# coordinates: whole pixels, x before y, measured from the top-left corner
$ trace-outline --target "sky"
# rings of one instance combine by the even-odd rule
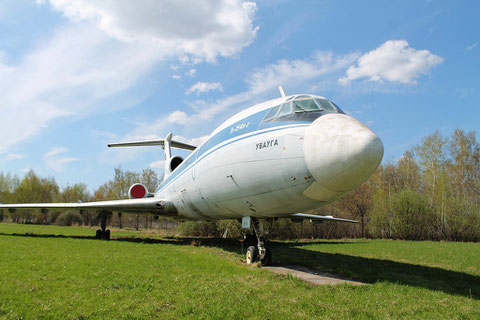
[[[175,139],[198,145],[222,122],[243,109],[280,96],[277,86],[282,85],[286,94],[307,93],[321,95],[333,101],[347,113],[366,124],[382,139],[385,149],[384,162],[394,162],[428,135],[437,130],[446,137],[457,128],[478,133],[480,126],[480,18],[480,2],[464,0],[445,1],[435,0],[350,1],[340,0],[267,0],[251,1],[229,0],[137,0],[0,0],[0,172],[23,176],[30,168],[43,177],[54,177],[61,187],[83,182],[93,191],[113,176],[114,167],[137,171],[149,167],[163,175],[163,151],[160,147],[108,149],[106,145],[112,142],[161,138],[172,132]],[[187,155],[186,151],[174,150],[174,154]]]

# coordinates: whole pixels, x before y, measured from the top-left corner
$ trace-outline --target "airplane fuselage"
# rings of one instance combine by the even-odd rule
[[[383,146],[379,138],[363,124],[346,114],[325,98],[312,95],[298,95],[278,98],[244,110],[223,123],[165,179],[155,192],[155,197],[169,200],[175,208],[178,219],[198,220],[240,218],[246,216],[262,218],[280,217],[323,206],[336,200],[363,183],[374,171],[383,157]]]

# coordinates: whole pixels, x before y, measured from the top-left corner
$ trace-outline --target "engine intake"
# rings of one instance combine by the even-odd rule
[[[134,199],[145,198],[149,196],[150,194],[146,186],[140,183],[136,183],[130,187],[128,191],[128,195],[130,199]]]
[[[170,168],[172,172],[183,162],[183,158],[179,156],[175,156],[171,158],[170,163]]]

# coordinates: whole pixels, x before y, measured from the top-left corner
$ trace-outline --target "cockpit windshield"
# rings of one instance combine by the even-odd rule
[[[315,111],[319,111],[321,110],[318,105],[317,105],[313,99],[304,99],[300,100],[295,100],[293,101],[294,105],[294,112],[302,112]]]
[[[305,121],[312,121],[322,115],[328,113],[344,113],[341,109],[327,99],[318,97],[314,97],[307,95],[300,95],[293,98],[289,98],[285,103],[275,106],[267,113],[263,120],[264,121],[286,121],[290,120]]]

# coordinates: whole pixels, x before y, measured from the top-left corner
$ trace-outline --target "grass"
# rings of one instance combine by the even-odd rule
[[[270,319],[314,318],[325,319],[405,319],[480,319],[480,243],[416,242],[381,240],[369,240],[274,242],[270,244],[274,255],[274,263],[303,265],[369,282],[367,286],[338,285],[313,287],[294,278],[276,275],[264,269],[243,265],[240,243],[234,241],[215,239],[199,239],[164,237],[155,233],[137,232],[132,230],[112,231],[113,241],[101,241],[93,239],[94,229],[78,227],[64,227],[0,224],[0,318],[13,319],[49,318],[92,319],[146,318],[237,319],[253,318]]]

